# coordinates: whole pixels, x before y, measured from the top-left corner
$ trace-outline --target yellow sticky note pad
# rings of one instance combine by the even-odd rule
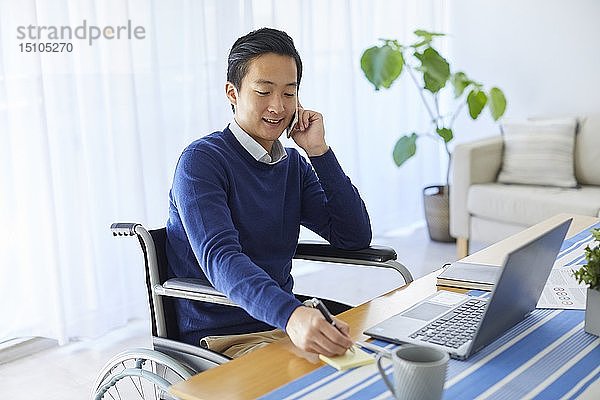
[[[372,354],[367,353],[360,349],[355,346],[354,349],[354,353],[348,350],[344,355],[340,356],[332,357],[328,357],[323,355],[319,355],[319,358],[326,363],[332,366],[338,370],[344,370],[370,364],[375,362],[375,359]]]

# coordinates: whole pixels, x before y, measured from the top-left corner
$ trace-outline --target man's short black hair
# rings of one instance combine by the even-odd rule
[[[297,71],[297,84],[299,88],[302,72],[302,62],[291,37],[282,31],[270,28],[261,28],[245,35],[236,40],[231,49],[228,58],[227,81],[232,83],[240,91],[242,81],[247,73],[251,61],[256,58],[264,54],[271,53],[292,57],[296,63]]]

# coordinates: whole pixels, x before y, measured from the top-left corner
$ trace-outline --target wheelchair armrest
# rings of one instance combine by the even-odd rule
[[[190,278],[171,278],[163,283],[163,287],[169,289],[173,289],[205,294],[225,297],[226,296],[208,284],[204,281],[200,279]]]
[[[401,274],[407,284],[413,281],[412,273],[401,263],[397,261],[397,254],[393,248],[385,246],[374,245],[364,249],[356,250],[344,250],[336,248],[327,243],[313,242],[301,242],[297,245],[297,249],[294,258],[300,259],[338,263],[347,264],[353,264],[361,266],[369,266],[389,268],[394,269]]]
[[[211,286],[201,279],[189,278],[171,278],[163,283],[162,285],[155,285],[154,290],[158,295],[179,298],[226,305],[233,306],[238,306],[222,293]]]
[[[397,255],[394,249],[390,247],[374,245],[360,250],[343,250],[326,243],[318,243],[300,242],[297,246],[296,253],[293,258],[313,258],[315,257],[331,259],[331,260],[340,259],[346,260],[349,259],[372,262],[386,262],[392,260],[396,260]]]
[[[136,227],[142,225],[138,223],[115,223],[111,224],[110,229],[113,234],[113,236],[132,236],[136,235],[135,229]]]

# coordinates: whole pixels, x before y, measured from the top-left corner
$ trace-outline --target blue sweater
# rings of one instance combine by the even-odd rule
[[[167,252],[170,276],[198,278],[205,280],[243,308],[231,307],[178,299],[175,306],[182,341],[195,345],[205,336],[256,332],[278,328],[284,331],[291,313],[301,304],[292,293],[291,261],[295,252],[301,224],[320,235],[336,247],[354,249],[367,247],[371,239],[371,228],[366,208],[357,191],[344,173],[331,149],[321,156],[310,158],[314,168],[294,149],[286,147],[287,158],[273,165],[258,162],[244,149],[227,127],[195,141],[184,150],[177,164],[170,196],[169,218],[167,224]]]

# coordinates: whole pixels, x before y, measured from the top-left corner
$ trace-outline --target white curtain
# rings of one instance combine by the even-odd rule
[[[0,219],[3,223],[0,239],[0,316],[0,339],[32,335],[56,338],[62,343],[81,337],[97,336],[133,318],[147,318],[141,258],[135,240],[114,239],[107,228],[113,221],[137,221],[154,228],[166,223],[171,176],[181,150],[194,139],[224,127],[232,117],[224,92],[227,52],[236,38],[263,25],[285,30],[294,38],[305,67],[300,93],[303,104],[325,114],[327,140],[366,200],[376,234],[416,224],[422,219],[420,190],[426,184],[440,182],[445,161],[436,144],[419,143],[431,151],[420,151],[417,158],[398,170],[391,159],[392,145],[401,133],[424,128],[427,120],[411,82],[405,80],[393,90],[375,93],[359,68],[360,53],[383,37],[409,41],[415,28],[442,30],[444,13],[435,1],[285,1],[246,0],[162,1],[27,0],[18,2],[0,1]],[[74,39],[72,53],[21,53],[19,45],[31,41],[17,39],[17,26],[80,26],[83,22],[100,27],[126,25],[144,26],[146,39],[96,40],[90,47],[86,40]]]

